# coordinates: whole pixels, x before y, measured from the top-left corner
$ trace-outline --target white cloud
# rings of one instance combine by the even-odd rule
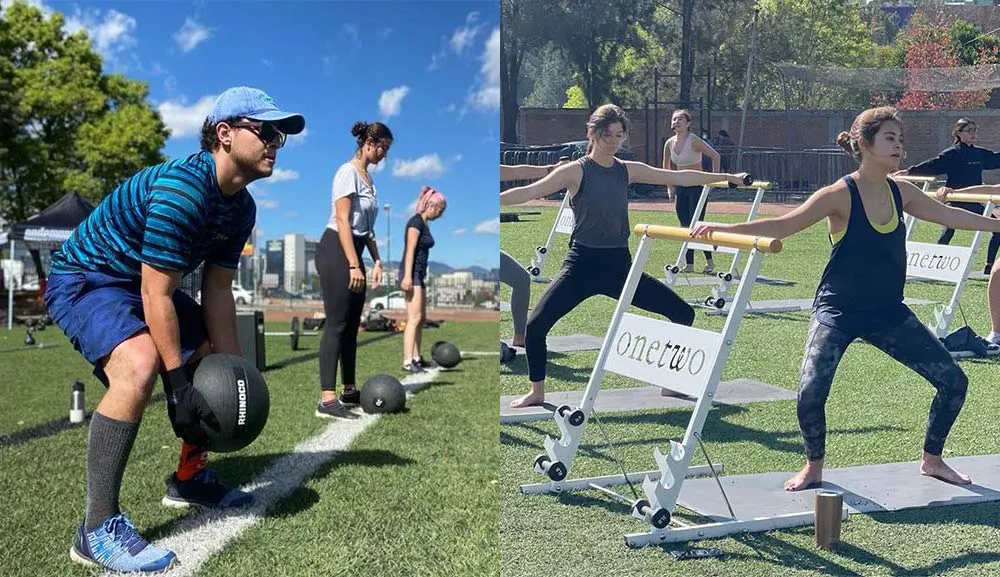
[[[408,214],[412,214],[416,212],[418,201],[420,199],[412,201],[409,206],[408,204],[407,211]]]
[[[273,68],[273,64],[271,60],[266,58],[262,58],[264,59],[261,59],[261,64],[264,66],[269,68]]]
[[[391,35],[395,28],[389,27],[381,29],[380,29],[378,33],[379,38],[386,38],[390,35]]]
[[[192,19],[186,18],[183,27],[172,36],[182,52],[190,52],[199,44],[212,36],[212,30]]]
[[[85,30],[91,39],[95,51],[99,53],[106,62],[113,64],[118,62],[117,58],[119,54],[127,54],[128,50],[137,44],[137,39],[131,34],[136,30],[137,23],[134,18],[115,10],[109,10],[102,15],[100,10],[92,8],[82,11],[77,7],[72,16],[67,15],[64,28],[67,34],[74,34],[81,30]]]
[[[301,145],[305,140],[309,133],[308,128],[304,128],[302,132],[298,134],[292,135],[288,135],[286,142],[286,146]]]
[[[98,52],[107,65],[121,65],[117,56],[127,54],[137,43],[137,39],[132,35],[137,25],[136,19],[115,10],[109,10],[103,14],[99,9],[91,8],[82,13],[79,8],[75,8],[72,16],[64,10],[59,11],[63,13],[65,22],[63,30],[70,36],[81,30],[86,31],[92,43],[94,50]],[[54,13],[54,9],[41,0],[23,0],[26,4],[39,10],[47,20]],[[16,0],[0,0],[0,14],[4,13]],[[133,53],[131,60],[137,64],[137,59]]]
[[[482,65],[480,71],[480,78],[468,98],[468,104],[474,108],[483,111],[498,111],[500,106],[500,31],[497,26],[492,32],[485,44],[483,53],[481,57]]]
[[[199,135],[205,120],[212,109],[218,95],[206,95],[193,104],[187,105],[183,99],[166,101],[157,106],[166,126],[170,129],[172,138],[184,138]]]
[[[454,230],[453,234],[457,236],[461,236],[465,234],[468,230],[467,228],[459,228]]]
[[[272,210],[279,207],[279,202],[271,198],[268,192],[258,184],[255,183],[247,186],[247,188],[255,200],[256,205],[261,209]]]
[[[287,211],[285,214],[286,217],[291,218],[297,218],[301,215],[296,211]]]
[[[430,154],[411,160],[401,160],[396,162],[393,168],[393,175],[398,177],[411,178],[435,178],[441,176],[445,170],[441,160],[437,154]]]
[[[481,25],[473,25],[478,18],[478,12],[471,12],[466,19],[466,25],[460,27],[455,29],[449,42],[451,48],[456,54],[460,54],[473,43],[475,37],[481,29]]]
[[[475,228],[474,232],[477,234],[500,234],[500,220],[498,216],[497,218],[481,222]]]
[[[267,180],[270,182],[279,182],[299,179],[299,174],[297,171],[288,169],[274,168],[271,176]]]
[[[26,0],[25,3],[30,6],[40,10],[46,19],[53,11],[40,0]],[[13,4],[14,0],[0,0],[0,13],[3,13]]]
[[[403,85],[382,92],[379,99],[379,107],[383,118],[387,119],[400,113],[401,103],[410,91],[410,87]]]
[[[432,55],[431,60],[427,67],[427,70],[430,71],[436,70],[439,66],[441,61],[445,58],[444,51],[440,52]]]
[[[346,23],[341,26],[340,32],[342,36],[348,37],[354,47],[361,47],[359,28],[355,25],[350,23]]]
[[[369,164],[368,169],[369,173],[379,173],[385,169],[387,162],[383,161],[373,165]]]

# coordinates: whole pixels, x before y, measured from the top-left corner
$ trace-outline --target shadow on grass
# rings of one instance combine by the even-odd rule
[[[219,478],[232,486],[246,486],[256,474],[273,465],[280,459],[287,459],[282,470],[293,470],[312,466],[319,461],[314,470],[304,478],[290,477],[285,486],[281,486],[281,476],[276,472],[268,475],[268,481],[251,490],[258,502],[248,508],[240,508],[201,512],[196,507],[187,515],[149,528],[143,534],[151,541],[165,537],[175,531],[190,531],[210,523],[229,518],[242,518],[251,513],[262,514],[266,517],[288,518],[307,510],[320,501],[320,495],[305,485],[309,481],[325,478],[335,469],[352,466],[374,468],[408,466],[417,462],[383,450],[360,450],[330,451],[323,451],[285,454],[277,453],[272,454],[222,457],[212,462],[211,468],[215,470]],[[267,511],[259,511],[261,498],[269,500]]]
[[[288,367],[294,365],[303,363],[318,359],[319,355],[318,347],[319,347],[319,337],[314,338],[316,352],[307,353],[285,359],[268,365],[262,372],[267,372]],[[358,343],[358,348],[402,334],[403,333],[395,333],[387,332],[387,333],[368,339]],[[310,347],[303,345],[304,340],[300,340],[299,350],[308,350]]]
[[[550,380],[555,379],[570,383],[581,383],[585,385],[593,369],[592,367],[574,367],[565,365],[555,364],[552,359],[559,359],[569,356],[563,353],[555,352],[547,352],[546,379]],[[512,361],[504,365],[508,371],[502,374],[512,374],[525,377],[528,373],[527,360],[525,354],[519,353]],[[525,388],[529,387],[528,383],[524,382]]]
[[[983,565],[1000,561],[1000,552],[990,551],[966,552],[919,567],[906,567],[886,557],[843,541],[836,550],[831,552],[796,546],[767,534],[734,535],[733,539],[753,550],[754,554],[735,552],[725,552],[725,560],[769,563],[782,569],[813,570],[825,575],[848,576],[871,575],[879,566],[893,575],[948,575],[959,569],[972,566]],[[837,560],[851,562],[863,567],[859,570],[851,569]],[[814,530],[810,527],[788,530],[809,533]],[[677,550],[678,544],[663,546],[664,551]],[[926,518],[917,522],[924,525],[928,522]],[[925,508],[915,512],[925,512]]]
[[[750,441],[773,450],[796,453],[802,453],[801,433],[796,429],[785,431],[763,431],[726,421],[729,416],[748,411],[747,407],[719,404],[712,409],[703,428],[705,440],[715,443],[738,443]],[[671,410],[661,412],[637,414],[598,414],[598,418],[604,425],[642,425],[675,427],[682,431],[686,429],[690,420],[690,411]],[[500,441],[502,445],[517,446],[544,451],[542,440],[546,435],[557,435],[557,432],[550,432],[536,424],[528,423],[514,423],[509,425],[523,430],[525,435],[514,435],[501,430]],[[882,425],[841,429],[830,428],[827,435],[862,435],[875,432],[904,431],[905,427]],[[605,453],[608,441],[597,426],[595,430],[599,444],[580,444],[578,454],[609,461]],[[659,438],[631,439],[610,438],[610,442],[616,447],[666,443],[667,437]],[[538,440],[533,442],[526,440],[528,433],[534,433]]]
[[[64,431],[80,427],[87,427],[93,414],[92,410],[86,410],[84,422],[75,424],[70,422],[66,416],[51,420],[31,427],[6,434],[0,435],[0,448],[15,446],[38,439],[55,435]],[[162,392],[152,395],[145,409],[165,400],[165,396]]]

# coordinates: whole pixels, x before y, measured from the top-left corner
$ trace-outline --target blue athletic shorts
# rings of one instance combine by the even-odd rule
[[[141,281],[92,272],[76,272],[49,275],[44,300],[53,321],[66,335],[75,348],[94,366],[94,375],[107,385],[107,379],[99,365],[100,360],[110,354],[118,345],[147,327],[140,290]],[[208,337],[200,305],[180,289],[172,295],[179,322],[180,340],[183,362],[187,362]]]

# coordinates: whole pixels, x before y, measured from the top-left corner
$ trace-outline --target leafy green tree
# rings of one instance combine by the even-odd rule
[[[501,0],[501,48],[500,52],[501,86],[501,140],[505,142],[517,142],[517,124],[522,68],[526,55],[541,48],[548,42],[547,27],[553,20],[554,7],[550,2],[533,0]]]
[[[46,19],[39,9],[17,1],[0,16],[0,185],[4,202],[0,203],[0,216],[11,222],[21,221],[47,206],[69,191],[75,191],[96,203],[122,180],[141,168],[165,160],[160,152],[169,134],[158,113],[146,100],[148,93],[147,85],[116,74],[103,74],[101,57],[92,50],[90,40],[84,30],[69,36],[64,31],[64,17],[56,11]],[[40,255],[31,251],[40,278],[44,278]]]
[[[18,1],[10,7],[0,19],[0,79],[0,105],[6,109],[0,112],[0,178],[7,200],[0,209],[3,217],[12,221],[23,220],[73,189],[96,203],[122,180],[141,168],[165,160],[160,152],[169,134],[158,113],[147,101],[148,85],[117,74],[103,74],[101,58],[91,48],[85,30],[69,36],[63,31],[64,17],[55,11],[46,19],[38,9]]]

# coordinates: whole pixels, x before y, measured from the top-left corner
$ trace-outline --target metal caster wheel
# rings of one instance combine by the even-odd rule
[[[559,481],[564,480],[568,472],[565,465],[560,462],[551,462],[546,454],[541,454],[536,457],[534,464],[534,470],[538,473],[546,476],[553,481]]]

